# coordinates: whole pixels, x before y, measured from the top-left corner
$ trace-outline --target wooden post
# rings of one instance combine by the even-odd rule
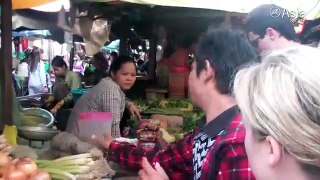
[[[231,20],[232,16],[231,12],[226,12],[225,16],[224,17],[224,22],[222,22],[221,27],[224,28],[232,28],[232,24]]]
[[[149,58],[148,73],[148,79],[155,79],[156,77],[156,70],[157,64],[156,59],[157,47],[158,41],[157,43],[158,26],[154,23],[152,26],[152,36],[150,40]]]
[[[72,48],[70,54],[69,67],[70,65],[69,70],[72,71],[73,71],[74,61],[75,47],[75,35],[72,35]]]
[[[2,121],[2,125],[6,124],[11,125],[13,124],[12,113],[12,107],[13,99],[12,95],[13,91],[12,80],[12,0],[1,0],[1,42],[0,65],[0,82],[1,92],[0,96],[2,109],[0,117],[0,121]],[[3,128],[1,126],[1,131]]]
[[[120,46],[119,53],[117,54],[122,55],[129,55],[128,46],[128,34],[130,30],[129,31],[130,26],[129,28],[128,16],[127,15],[123,15],[121,18],[121,26],[122,28],[120,32]]]

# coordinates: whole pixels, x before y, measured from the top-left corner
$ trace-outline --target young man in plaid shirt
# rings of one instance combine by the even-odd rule
[[[230,95],[230,85],[232,81],[232,76],[237,69],[251,61],[256,57],[255,51],[248,40],[241,33],[227,30],[216,30],[207,33],[199,44],[196,51],[195,57],[189,77],[189,87],[191,98],[195,106],[199,107],[205,112],[206,116],[195,130],[185,135],[183,139],[175,143],[170,145],[165,149],[144,149],[129,144],[117,142],[113,142],[111,138],[107,138],[103,143],[104,147],[108,149],[108,159],[116,162],[127,169],[136,170],[142,169],[139,173],[141,179],[167,179],[182,180],[187,179],[202,180],[206,179],[241,180],[254,179],[249,167],[244,145],[245,131],[244,127],[241,121],[241,117],[234,100]],[[155,170],[149,163],[155,166]]]

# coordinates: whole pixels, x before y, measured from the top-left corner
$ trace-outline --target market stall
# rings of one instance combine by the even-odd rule
[[[21,147],[16,145],[17,137],[17,129],[13,125],[13,119],[12,114],[13,110],[12,105],[13,100],[12,91],[11,69],[12,45],[11,47],[12,39],[12,9],[27,8],[31,6],[39,5],[48,2],[43,0],[39,1],[21,1],[13,0],[15,1],[1,0],[1,42],[0,79],[0,102],[1,106],[0,111],[1,127],[1,131],[4,135],[0,136],[1,146],[0,150],[1,162],[1,173],[0,171],[1,178],[8,179],[41,179],[45,180],[51,178],[48,172],[53,176],[60,173],[60,180],[61,179],[74,178],[72,174],[59,171],[51,167],[53,163],[55,165],[60,162],[65,165],[74,165],[74,168],[84,164],[75,163],[66,163],[68,158],[58,160],[50,162],[45,161],[45,162],[35,161],[36,158],[32,159],[31,155],[22,155],[27,152],[28,147]],[[101,157],[101,153],[94,154],[96,155],[86,154],[84,156],[88,161],[92,157],[91,165],[97,162],[104,163]],[[88,172],[95,168],[89,167],[84,171]],[[83,172],[81,171],[72,169],[71,172]],[[80,156],[70,157],[69,159],[76,159]],[[2,129],[5,124],[8,128]],[[14,159],[8,156],[9,154],[16,159]],[[97,171],[101,176],[101,171]],[[91,175],[89,179],[94,179]]]
[[[106,178],[121,176],[136,175],[137,172],[126,172],[122,174],[120,169],[114,169],[105,159],[103,149],[98,150],[96,144],[90,140],[81,138],[65,132],[59,132],[53,125],[54,118],[50,112],[44,109],[51,110],[46,105],[47,100],[50,99],[50,93],[35,97],[23,97],[19,99],[20,104],[34,109],[25,109],[21,112],[22,116],[22,127],[5,129],[4,136],[0,136],[1,148],[0,157],[7,161],[2,165],[9,170],[1,173],[6,177],[11,176],[18,177],[17,174],[26,178],[31,178],[41,176],[45,180],[49,175],[54,179],[68,179],[81,178],[85,179]],[[125,20],[117,23],[120,28],[120,42],[116,40],[117,48],[124,55],[128,49],[124,46],[128,37],[127,30],[131,30],[131,23],[142,17],[147,16],[146,20],[142,24],[135,23],[135,29],[144,28],[147,23],[149,28],[142,33],[151,40],[150,53],[151,63],[150,68],[152,72],[156,63],[156,52],[159,30],[159,24],[163,25],[168,19],[182,19],[190,16],[189,20],[182,20],[177,24],[171,22],[165,25],[170,29],[181,33],[190,19],[201,19],[198,27],[190,27],[189,30],[200,32],[206,29],[208,24],[213,18],[218,25],[224,23],[226,12],[216,11],[204,12],[199,9],[218,9],[245,13],[249,11],[251,6],[255,7],[257,5],[251,2],[250,7],[242,8],[244,3],[238,4],[234,7],[223,6],[227,1],[218,1],[214,3],[206,1],[197,2],[193,1],[136,1],[132,0],[116,1],[105,1],[112,5],[117,5],[124,3],[142,4],[135,6],[135,10],[142,10],[141,14],[132,12],[131,4],[127,4],[116,8],[108,6],[109,10],[114,8],[113,13],[104,15],[115,19]],[[130,116],[122,126],[122,137],[114,140],[119,141],[124,141],[138,146],[153,147],[157,145],[166,146],[171,143],[182,138],[184,134],[193,130],[198,122],[203,116],[203,112],[193,107],[192,102],[185,98],[178,99],[153,96],[147,100],[131,99],[140,109],[142,116],[142,121]],[[0,68],[1,104],[5,105],[1,112],[1,118],[6,125],[12,125],[12,109],[12,99],[10,62],[4,58],[11,59],[11,22],[6,19],[11,19],[11,1],[2,1],[1,27],[2,31],[2,46]],[[80,2],[97,2],[94,0],[72,0],[75,6],[89,10],[93,6]],[[13,8],[25,8],[28,3],[18,4],[13,0]],[[184,9],[186,7],[198,8],[196,13]],[[82,32],[69,25],[70,32]],[[130,15],[119,16],[119,12],[125,12]],[[9,159],[7,154],[11,155],[17,160]],[[154,81],[154,71],[149,77]],[[171,18],[175,14],[180,14],[178,18]],[[34,5],[40,5],[38,1],[33,1]],[[170,9],[177,6],[182,8]],[[202,21],[207,24],[201,26]],[[105,44],[99,42],[98,46]],[[202,17],[208,17],[205,21]],[[164,143],[158,142],[163,139]],[[44,3],[51,1],[40,1]],[[87,36],[87,40],[91,38]]]

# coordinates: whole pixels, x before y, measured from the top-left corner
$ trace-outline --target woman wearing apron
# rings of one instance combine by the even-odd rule
[[[57,103],[50,111],[58,117],[62,117],[58,115],[63,113],[61,108],[65,109],[72,108],[73,104],[72,90],[80,88],[81,84],[81,82],[80,78],[76,73],[69,70],[68,70],[66,62],[65,62],[61,56],[56,56],[52,61],[52,66],[55,76],[55,82],[53,85],[53,94],[54,98]],[[62,121],[59,121],[59,118],[55,118],[57,119],[57,125],[59,130],[65,130],[66,124],[66,119],[69,119],[67,118],[61,118]]]

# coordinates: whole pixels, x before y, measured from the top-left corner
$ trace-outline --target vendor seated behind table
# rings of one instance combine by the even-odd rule
[[[136,68],[134,60],[128,56],[120,56],[111,64],[110,71],[110,76],[103,79],[95,86],[91,89],[78,100],[75,105],[69,118],[67,128],[67,132],[77,135],[79,134],[79,126],[77,121],[80,113],[85,112],[112,112],[112,118],[111,135],[116,138],[121,136],[120,131],[120,121],[123,115],[124,110],[126,106],[131,114],[137,116],[140,120],[140,113],[136,106],[131,102],[126,101],[125,94],[124,92],[128,90],[132,87],[135,82],[136,78]]]
[[[51,110],[51,111],[54,115],[60,108],[65,107],[63,108],[68,108],[72,107],[73,103],[73,99],[71,90],[80,88],[81,84],[81,82],[80,78],[76,73],[69,70],[68,71],[67,65],[62,56],[55,56],[51,64],[54,71],[55,77],[55,82],[53,85],[53,95],[56,101],[58,101],[58,102]]]

